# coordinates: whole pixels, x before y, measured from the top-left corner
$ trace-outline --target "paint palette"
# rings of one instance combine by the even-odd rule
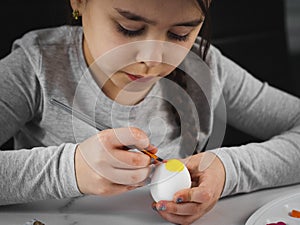
[[[297,214],[300,210],[300,193],[290,194],[279,198],[272,201],[268,203],[256,211],[247,221],[245,225],[296,225],[300,225],[300,218],[297,218]]]

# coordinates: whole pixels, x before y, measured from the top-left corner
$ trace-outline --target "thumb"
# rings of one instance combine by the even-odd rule
[[[181,160],[186,166],[189,170],[189,171],[196,172],[201,172],[207,169],[213,162],[217,156],[213,153],[209,152],[204,152],[191,156]]]

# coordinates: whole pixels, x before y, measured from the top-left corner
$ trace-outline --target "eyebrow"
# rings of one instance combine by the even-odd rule
[[[122,16],[130,20],[144,22],[152,25],[156,25],[157,23],[157,22],[144,17],[133,13],[129,11],[117,8],[114,9]],[[197,19],[195,20],[174,24],[171,26],[180,26],[195,27],[199,25],[199,24],[203,22],[203,20],[201,19]]]

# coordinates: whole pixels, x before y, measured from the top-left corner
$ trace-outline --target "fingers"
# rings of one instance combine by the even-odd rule
[[[188,189],[181,190],[174,194],[173,201],[161,201],[157,203],[155,209],[157,209],[160,215],[167,220],[174,223],[185,224],[185,225],[190,224],[199,218],[211,209],[212,209],[218,200],[223,189],[225,178],[225,171],[221,161],[213,155],[209,154],[205,155],[203,154],[199,154],[188,158],[185,161],[196,187]],[[209,160],[202,160],[207,159]]]
[[[204,208],[205,208],[202,204],[194,203],[182,203],[178,204],[171,201],[160,201],[160,202],[152,204],[152,208],[156,211],[165,219],[175,224],[182,224],[186,225],[190,224],[203,215],[205,211]]]
[[[202,152],[204,153],[199,153],[196,155],[190,156],[186,158],[181,160],[186,166],[190,172],[194,173],[203,171],[210,167],[214,162],[217,157],[214,153],[208,152]]]
[[[194,172],[198,171],[198,166],[201,159],[201,153],[194,156],[190,156],[183,159],[180,159],[180,161],[182,161],[190,172],[191,173],[196,173]]]
[[[209,211],[215,204],[217,202],[213,199],[209,197],[211,196],[204,190],[198,190],[196,188],[189,189],[183,190],[175,194],[174,201],[159,201],[158,203],[154,203],[152,207],[165,219],[173,223],[178,224],[182,224],[189,225]]]
[[[110,196],[124,193],[137,188],[141,186],[137,186],[119,184],[113,183],[110,181],[100,177],[95,177],[95,179],[88,185],[94,187],[92,192],[88,194],[90,194],[102,196]]]
[[[110,163],[106,162],[103,162],[100,166],[100,164],[95,165],[92,169],[94,169],[96,173],[113,183],[127,185],[134,185],[142,182],[148,178],[154,166],[155,165],[138,169],[124,169],[116,168],[112,167]]]
[[[173,200],[175,202],[187,202],[204,203],[210,201],[212,197],[212,194],[205,188],[200,186],[198,187],[191,188],[189,189],[185,189],[181,190],[176,193],[175,194]]]
[[[161,201],[155,204],[154,202],[153,206],[155,206],[157,211],[161,212],[165,212],[183,216],[192,215],[193,215],[199,211],[199,207],[200,205],[196,203],[187,203],[181,204],[175,203],[171,201]]]
[[[151,162],[151,158],[148,156],[140,152],[130,152],[130,151],[114,149],[109,152],[105,152],[103,157],[106,157],[106,161],[110,161],[109,162],[112,166],[113,167],[117,168],[130,169],[136,169],[145,167],[149,166]]]
[[[158,152],[158,148],[151,144],[146,148],[144,149],[154,154]]]
[[[124,146],[128,146],[130,145],[145,149],[153,153],[157,153],[157,148],[149,144],[149,140],[146,134],[138,128],[120,128],[116,129],[112,129],[99,132],[98,134],[87,139],[78,145],[75,156],[76,176],[79,189],[83,193],[102,195],[111,195],[125,192],[143,185],[151,173],[154,166],[150,166],[150,157],[140,152],[138,153],[124,150]]]
[[[86,140],[82,143],[79,146],[80,151],[85,159],[91,167],[96,167],[97,164],[101,164],[104,162],[109,162],[114,167],[119,168],[130,169],[141,168],[145,167],[149,165],[151,161],[150,157],[144,154],[140,153],[140,154],[123,150],[122,150],[125,146],[121,144],[130,145],[142,146],[144,145],[149,148],[151,152],[156,152],[157,150],[153,145],[149,145],[149,141],[145,133],[137,128],[120,128],[116,129],[113,129],[102,131],[97,135],[90,138]],[[125,141],[121,142],[120,136]],[[126,139],[126,136],[129,132],[128,139]]]
[[[99,142],[106,156],[108,161],[115,167],[120,168],[139,168],[147,166],[150,164],[150,157],[143,154],[137,154],[132,152],[124,151],[124,146],[132,146],[132,148],[145,149],[149,150],[153,153],[157,153],[157,148],[149,144],[149,140],[146,134],[141,130],[137,128],[130,127],[126,128],[111,129],[103,131],[98,134]]]
[[[81,193],[85,194],[100,195],[112,195],[122,193],[137,187],[139,186],[134,187],[126,186],[127,185],[116,184],[107,179],[102,176],[97,172],[83,159],[82,155],[78,149],[77,149],[75,153],[75,171],[77,184],[79,189]],[[143,178],[138,179],[139,180]]]
[[[138,128],[131,127],[127,127],[125,128],[111,129],[103,131],[98,134],[99,140],[101,142],[105,144],[103,145],[108,147],[108,146],[116,148],[118,147],[121,148],[124,146],[135,146],[138,148],[147,148],[150,144],[149,140],[147,136],[143,131]]]

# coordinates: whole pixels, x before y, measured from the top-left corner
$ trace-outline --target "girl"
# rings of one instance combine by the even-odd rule
[[[164,219],[177,224],[190,224],[212,208],[220,197],[270,187],[300,182],[299,166],[300,154],[300,103],[299,99],[262,83],[224,56],[214,46],[209,47],[208,39],[197,37],[199,32],[205,36],[209,0],[114,0],[71,0],[74,19],[82,18],[82,27],[66,26],[30,32],[14,43],[12,53],[0,62],[1,144],[14,135],[15,151],[0,151],[1,185],[0,204],[11,204],[53,198],[77,197],[84,194],[103,195],[114,195],[134,189],[145,184],[154,164],[147,155],[127,151],[129,146],[144,148],[165,158],[174,157],[182,158],[191,173],[193,187],[175,193],[173,201],[160,201],[152,205]],[[214,113],[222,99],[226,105],[228,122],[267,141],[238,147],[212,149],[208,154],[201,151],[212,132]],[[188,56],[189,49],[199,54],[205,63],[198,63]],[[201,82],[190,78],[184,69],[197,74]],[[177,90],[186,90],[179,95]],[[172,104],[166,104],[163,98]]]

